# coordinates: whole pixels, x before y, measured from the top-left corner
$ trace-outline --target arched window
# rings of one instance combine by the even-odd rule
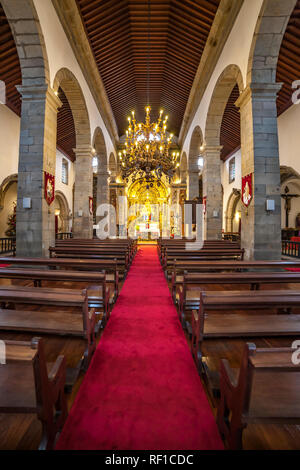
[[[62,161],[62,183],[68,185],[69,175],[69,164],[67,160],[63,158]]]

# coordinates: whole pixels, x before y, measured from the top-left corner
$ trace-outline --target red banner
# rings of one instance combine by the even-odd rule
[[[44,172],[44,184],[45,198],[47,202],[48,205],[51,205],[55,198],[55,176],[52,175],[46,172]]]
[[[205,216],[206,212],[207,204],[207,197],[203,197],[203,199],[202,203],[204,207],[204,211],[203,211]]]
[[[252,177],[252,173],[248,175],[243,177],[242,178],[242,201],[245,206],[245,207],[249,207],[250,204],[253,197],[253,192]]]
[[[89,197],[89,207],[90,215],[93,215],[93,197]]]

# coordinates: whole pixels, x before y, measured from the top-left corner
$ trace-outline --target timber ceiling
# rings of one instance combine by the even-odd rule
[[[20,65],[18,54],[13,36],[8,22],[1,4],[0,2],[0,79],[5,83],[6,89],[6,104],[11,110],[20,115],[21,111],[21,104],[20,95],[16,89],[16,85],[21,85],[22,81]]]
[[[72,149],[76,148],[76,141],[75,126],[72,112],[69,103],[65,94],[61,88],[59,88],[58,93],[59,98],[63,104],[58,112],[57,123],[57,146],[59,150],[69,157],[71,161],[75,161],[75,155]]]
[[[236,150],[241,146],[240,131],[240,114],[238,109],[235,105],[235,103],[240,96],[238,84],[233,89],[226,106],[222,121],[221,130],[220,142],[223,147],[221,154],[221,158],[225,160]]]
[[[144,120],[144,109],[147,104],[152,105],[152,120],[156,119],[159,109],[163,108],[169,116],[169,131],[178,135],[193,82],[220,0],[151,0],[150,42],[151,46],[150,59],[150,103],[147,102],[147,52],[148,30],[148,0],[142,0],[76,0],[87,35],[117,123],[120,136],[125,133],[128,114],[135,109],[138,120]]]

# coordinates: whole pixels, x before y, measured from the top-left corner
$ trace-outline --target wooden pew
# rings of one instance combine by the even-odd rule
[[[60,240],[56,240],[55,246],[59,247],[60,246],[92,246],[96,247],[97,246],[101,247],[102,246],[110,248],[112,247],[121,248],[127,248],[130,254],[130,258],[133,259],[137,251],[137,244],[136,240],[126,239],[113,239],[101,240],[96,238],[94,239],[78,239]]]
[[[300,315],[274,314],[257,313],[257,309],[265,311],[275,310],[279,313],[291,313],[293,308],[300,308],[300,291],[293,291],[289,290],[279,291],[265,291],[240,291],[202,292],[200,295],[199,306],[197,310],[191,306],[192,312],[192,324],[191,331],[192,337],[191,348],[193,357],[200,370],[204,367],[202,346],[205,339],[214,338],[238,338],[284,336],[300,336]],[[251,314],[239,313],[227,313],[230,311],[251,311]]]
[[[167,249],[162,261],[162,266],[167,276],[173,270],[175,261],[214,261],[221,260],[242,261],[244,257],[244,250],[236,249],[208,249],[204,248],[204,249],[197,251],[188,251],[184,249],[180,250],[173,250],[171,251]]]
[[[85,247],[68,247],[49,247],[50,258],[54,257],[69,258],[67,257],[76,258],[80,258],[84,259],[89,258],[96,259],[117,260],[118,265],[118,269],[122,269],[126,274],[130,266],[129,262],[128,251],[121,249],[121,250],[101,248]]]
[[[0,331],[7,331],[30,332],[83,338],[85,342],[85,350],[82,358],[76,368],[68,371],[68,383],[70,387],[75,383],[80,370],[87,370],[90,361],[96,347],[95,330],[96,323],[95,308],[89,311],[88,304],[87,290],[56,289],[46,288],[37,288],[18,286],[0,286]],[[16,310],[11,308],[17,304],[26,305],[35,305],[53,307],[71,307],[78,310],[80,313],[73,313],[61,312],[57,310],[41,311]]]
[[[89,259],[55,258],[24,258],[20,257],[12,258],[7,257],[5,258],[0,258],[0,264],[5,265],[9,265],[15,267],[46,267],[52,269],[74,269],[77,271],[86,270],[84,271],[106,272],[106,282],[109,284],[113,283],[116,297],[118,296],[119,288],[119,274],[117,260]]]
[[[188,240],[181,243],[168,243],[158,246],[158,252],[160,260],[162,264],[166,257],[167,252],[171,253],[173,251],[178,251],[179,253],[183,251],[192,254],[194,253],[194,251],[198,252],[202,250],[239,250],[240,248],[239,244],[235,243],[218,241],[204,241],[201,250],[198,249],[199,244],[194,241],[188,241]],[[188,242],[189,247],[195,245],[195,250],[193,251],[185,249]]]
[[[41,287],[43,281],[48,282],[69,282],[76,283],[93,284],[97,286],[98,291],[98,295],[88,295],[88,302],[90,307],[96,307],[102,311],[103,311],[104,319],[108,316],[111,308],[117,296],[115,289],[112,296],[110,296],[110,290],[106,286],[106,274],[93,272],[64,270],[43,270],[24,268],[13,269],[11,268],[0,268],[0,279],[21,280],[28,280],[34,282],[35,287]]]
[[[135,251],[133,250],[133,246],[126,244],[118,244],[106,242],[101,242],[92,240],[84,241],[79,241],[72,239],[73,240],[61,241],[57,241],[55,245],[58,248],[64,247],[77,248],[81,249],[84,248],[92,248],[97,249],[104,250],[108,252],[114,251],[117,253],[122,252],[127,253],[128,263],[131,264],[133,259],[135,255]]]
[[[221,367],[221,400],[218,410],[217,421],[220,432],[231,450],[242,449],[243,445],[242,440],[244,430],[248,424],[266,423],[273,424],[300,424],[300,365],[295,365],[292,361],[293,349],[257,349],[255,344],[246,344],[238,376],[226,360],[222,360]]]
[[[53,449],[57,435],[61,430],[65,422],[67,415],[67,405],[64,393],[64,387],[66,376],[66,362],[64,356],[59,356],[48,372],[42,340],[38,338],[34,338],[31,342],[27,342],[5,341],[6,357],[6,364],[0,365],[0,413],[14,414],[18,413],[25,414],[36,414],[42,425],[42,437],[39,450],[49,450]]]
[[[187,260],[181,261],[175,260],[174,263],[171,281],[172,283],[172,295],[174,300],[175,298],[176,287],[183,284],[183,273],[201,273],[205,272],[240,271],[244,271],[251,270],[255,271],[266,270],[282,270],[284,273],[286,269],[295,268],[300,269],[300,261],[290,261],[286,260],[278,261],[240,261],[236,260],[232,261],[224,260],[215,261]]]
[[[191,274],[184,274],[183,283],[182,285],[177,286],[176,296],[176,302],[178,305],[180,317],[184,317],[186,310],[198,309],[200,305],[200,293],[204,290],[206,285],[211,285],[215,284],[222,285],[226,284],[235,285],[249,285],[251,289],[257,291],[262,284],[281,284],[300,283],[300,272],[243,272],[221,273],[212,273]],[[245,295],[248,292],[242,291]]]

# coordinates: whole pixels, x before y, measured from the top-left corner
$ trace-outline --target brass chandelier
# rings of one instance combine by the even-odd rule
[[[163,111],[161,109],[157,122],[151,122],[150,115],[151,111],[151,107],[147,105],[145,123],[137,123],[135,117],[135,111],[132,112],[132,117],[128,117],[128,127],[126,134],[125,149],[119,153],[122,177],[128,184],[130,176],[132,183],[138,179],[143,179],[152,187],[155,180],[159,186],[162,175],[165,175],[170,184],[178,165],[179,152],[173,152],[171,156],[169,152],[172,141],[173,134],[167,134],[167,124],[168,116],[163,117]]]
[[[174,152],[171,156],[169,152],[172,141],[173,135],[167,133],[167,124],[168,116],[163,117],[163,110],[160,111],[157,122],[151,123],[150,114],[152,108],[148,105],[145,109],[146,113],[145,123],[137,123],[135,117],[135,111],[132,112],[132,117],[128,117],[128,127],[126,134],[125,149],[119,154],[121,165],[121,176],[128,184],[130,176],[133,183],[138,179],[142,179],[146,181],[148,188],[153,186],[155,181],[159,187],[161,180],[164,174],[170,184],[178,165],[179,153]],[[148,42],[147,73],[147,102],[150,103],[150,61],[151,47],[150,42],[151,4],[151,0],[148,0]]]

